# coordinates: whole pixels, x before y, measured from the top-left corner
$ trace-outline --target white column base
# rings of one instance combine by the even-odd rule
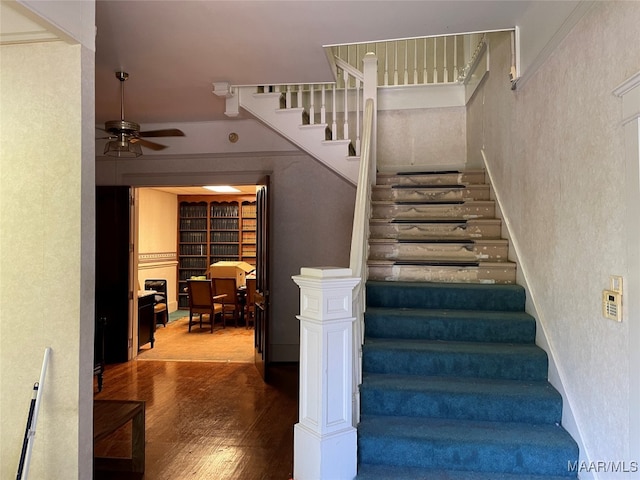
[[[299,423],[294,425],[294,480],[352,480],[357,475],[357,430],[352,427],[331,434],[321,435]]]

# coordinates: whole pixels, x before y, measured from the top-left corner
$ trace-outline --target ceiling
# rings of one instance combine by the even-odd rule
[[[393,39],[507,29],[517,25],[534,2],[522,0],[264,0],[97,0],[96,4],[95,117],[97,126],[120,118],[120,84],[115,75],[116,70],[129,72],[129,78],[125,85],[125,118],[152,129],[169,127],[173,124],[229,120],[224,114],[226,101],[213,93],[213,82],[227,82],[232,85],[325,82],[334,79],[323,47],[330,45],[370,42]],[[57,40],[45,22],[15,7],[21,3],[0,0],[0,44]]]
[[[125,88],[125,116],[141,124],[214,121],[224,119],[225,101],[212,93],[212,82],[228,82],[233,85],[333,81],[323,46],[327,45],[511,28],[525,12],[530,1],[392,1],[246,0],[224,1],[145,1],[98,0],[96,4],[96,124],[120,118],[120,88],[114,72],[123,70],[131,74]]]
[[[231,195],[228,193],[218,193],[211,191],[199,186],[187,187],[179,187],[147,187],[151,189],[177,195],[222,195],[220,196]],[[256,185],[233,185],[238,190],[237,195],[256,195]]]

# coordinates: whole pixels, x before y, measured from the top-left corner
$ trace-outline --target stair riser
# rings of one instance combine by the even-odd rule
[[[363,415],[385,415],[483,421],[512,422],[554,424],[561,422],[562,401],[560,397],[554,399],[544,398],[523,399],[522,397],[514,397],[483,394],[458,394],[446,391],[426,393],[412,390],[395,391],[371,388],[361,388],[361,411]]]
[[[385,259],[389,260],[404,259],[445,259],[466,261],[480,260],[501,261],[507,259],[508,251],[507,243],[488,245],[465,244],[419,243],[383,243],[385,244],[372,243],[370,246],[369,259]]]
[[[474,354],[460,355],[454,352],[421,352],[417,354],[413,351],[371,348],[365,344],[363,348],[363,371],[370,373],[395,374],[400,375],[453,376],[479,378],[525,380],[546,380],[547,376],[548,366],[546,355],[537,355],[527,356],[523,355],[481,354]]]
[[[359,480],[387,480],[391,479],[396,480],[561,480],[578,479],[575,473],[571,476],[528,475],[525,477],[515,474],[491,472],[467,472],[448,470],[437,470],[421,468],[401,467],[394,466],[361,464],[358,465],[358,474],[356,478]]]
[[[425,205],[423,204],[373,204],[372,211],[372,217],[374,218],[397,219],[395,218],[408,219],[440,218],[445,219],[491,218],[495,217],[495,205],[491,202],[469,202],[462,204]]]
[[[392,281],[425,282],[465,283],[508,284],[514,284],[516,279],[515,265],[506,263],[502,266],[481,268],[477,267],[456,267],[396,265],[377,265],[368,263],[368,276],[369,280]]]
[[[473,184],[485,184],[485,172],[480,170],[476,171],[470,170],[465,172],[455,173],[439,173],[423,175],[377,175],[377,185],[443,185],[460,184],[464,185]]]
[[[465,223],[448,223],[444,224],[436,223],[415,223],[411,224],[380,222],[376,221],[370,222],[370,238],[399,239],[431,239],[438,238],[453,239],[457,238],[464,239],[495,238],[499,238],[501,233],[501,227],[499,219],[490,223],[480,223],[481,221],[470,220]]]
[[[395,465],[433,469],[446,469],[468,471],[512,472],[527,475],[554,475],[575,478],[575,474],[568,472],[567,461],[554,461],[555,457],[573,459],[578,457],[575,449],[556,450],[551,447],[537,445],[517,444],[506,446],[468,442],[454,446],[436,441],[423,442],[405,438],[378,438],[360,437],[358,441],[358,453],[360,463]]]
[[[450,285],[407,283],[390,283],[370,281],[366,284],[367,298],[367,305],[371,307],[394,308],[447,309],[506,311],[516,312],[525,310],[525,290],[520,286],[460,285]]]
[[[535,320],[516,319],[484,320],[476,319],[444,318],[428,318],[373,314],[366,312],[365,317],[365,336],[372,338],[410,339],[470,342],[513,343],[535,343]]]
[[[372,199],[378,201],[422,201],[427,202],[440,201],[479,200],[489,200],[490,196],[489,185],[482,186],[470,186],[462,188],[403,188],[375,187],[372,192]]]

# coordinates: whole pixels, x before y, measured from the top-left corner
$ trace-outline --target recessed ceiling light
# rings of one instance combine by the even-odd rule
[[[204,186],[203,188],[219,193],[237,193],[241,191],[231,186]]]

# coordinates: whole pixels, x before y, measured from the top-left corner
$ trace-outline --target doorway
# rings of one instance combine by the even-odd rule
[[[129,268],[125,259],[118,271],[130,270],[129,283],[122,277],[118,282],[119,286],[128,285],[129,293],[105,299],[96,299],[98,304],[120,304],[123,310],[116,315],[123,327],[117,343],[122,347],[119,358],[110,358],[111,345],[107,342],[107,363],[117,363],[134,359],[210,361],[255,363],[254,318],[245,317],[244,307],[237,315],[241,320],[225,321],[225,329],[221,321],[215,322],[213,332],[206,325],[206,331],[198,322],[188,331],[189,308],[185,301],[183,280],[194,275],[207,274],[203,271],[191,271],[189,262],[196,260],[195,255],[189,255],[196,245],[191,238],[181,239],[181,235],[193,235],[193,232],[180,232],[179,200],[204,199],[214,203],[236,197],[244,202],[239,205],[243,208],[253,206],[253,219],[248,219],[243,229],[236,225],[235,239],[229,239],[233,229],[228,227],[225,232],[215,231],[215,222],[230,222],[231,218],[207,219],[202,233],[207,241],[204,267],[208,268],[211,262],[222,260],[243,260],[248,267],[245,272],[250,276],[255,275],[257,224],[255,211],[256,191],[261,187],[255,184],[235,186],[235,191],[218,193],[198,187],[98,187],[101,192],[120,192],[120,210],[116,216],[111,208],[98,215],[98,229],[106,234],[97,236],[108,240],[97,244],[97,257],[105,260],[102,264],[106,270],[115,266],[113,251],[105,251],[105,244],[129,257]],[[138,328],[142,320],[140,295],[145,289],[145,280],[162,279],[167,281],[167,316],[162,318],[154,335],[149,339],[140,337]],[[234,257],[214,258],[212,254],[226,254],[232,243],[236,241]],[[118,230],[125,240],[116,244],[109,240]],[[215,245],[207,243],[215,235],[224,237]],[[114,229],[112,218],[129,228]],[[179,342],[175,339],[188,332],[190,337]],[[216,208],[226,214],[226,203]],[[216,348],[212,349],[210,343],[217,342]],[[114,298],[120,298],[122,302],[114,302]],[[107,274],[99,278],[109,278]]]
[[[136,205],[136,239],[135,269],[140,287],[154,279],[164,279],[167,283],[167,323],[159,322],[156,330],[153,349],[150,342],[141,345],[135,357],[139,360],[164,360],[254,363],[254,314],[245,311],[246,281],[255,278],[256,256],[256,185],[226,185],[205,187],[147,187],[135,189]],[[225,310],[231,307],[232,311],[217,315],[212,328],[209,322],[209,315],[204,316],[206,322],[201,323],[199,316],[194,316],[195,323],[189,329],[189,306],[186,292],[187,278],[211,278],[234,275],[237,270],[236,295],[226,299]],[[226,269],[221,275],[218,268],[210,268],[221,263],[237,265]]]

